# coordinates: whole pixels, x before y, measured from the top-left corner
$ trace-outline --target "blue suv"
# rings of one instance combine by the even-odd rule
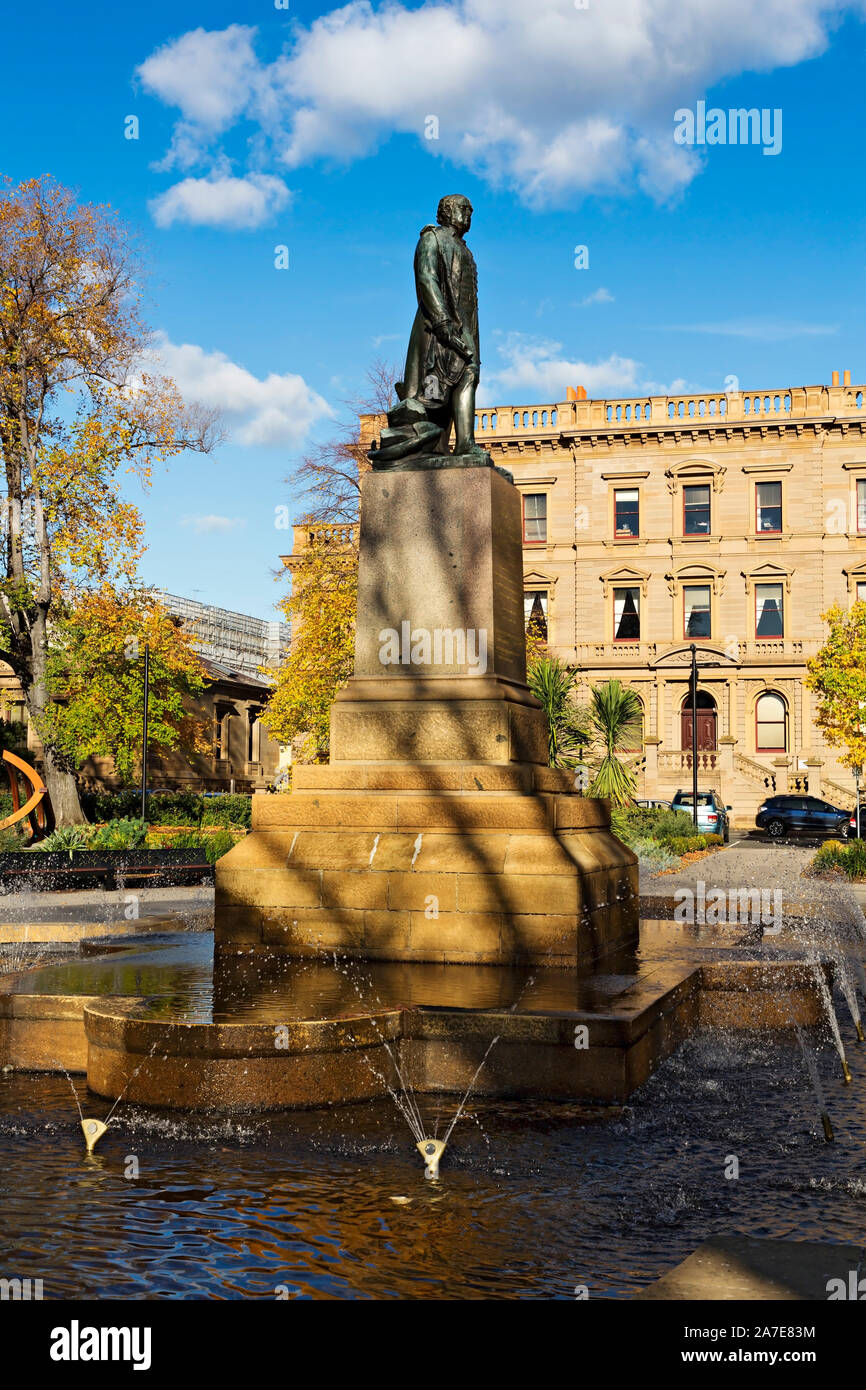
[[[814,796],[802,795],[779,795],[768,798],[759,808],[755,822],[757,827],[766,831],[769,836],[776,839],[795,834],[810,834],[818,837],[847,840],[851,831],[852,813],[848,810],[840,809]]]

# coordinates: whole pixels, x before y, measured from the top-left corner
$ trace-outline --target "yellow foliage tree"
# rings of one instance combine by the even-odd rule
[[[347,539],[347,529],[311,523],[308,544],[293,578],[292,591],[279,605],[294,630],[289,655],[279,670],[269,672],[276,684],[262,719],[272,737],[288,744],[302,735],[307,739],[301,756],[313,761],[326,757],[329,744],[329,710],[337,692],[353,673],[357,597],[358,547],[356,527],[353,540]]]
[[[847,611],[834,604],[823,616],[829,627],[827,639],[818,654],[808,662],[806,685],[819,696],[816,723],[823,731],[829,745],[844,749],[839,761],[850,768],[866,766],[866,602],[860,600]]]
[[[186,697],[198,695],[208,681],[207,672],[192,646],[192,637],[183,631],[174,617],[150,592],[134,588],[119,593],[107,587],[79,595],[71,611],[58,617],[54,630],[48,671],[53,700],[49,715],[52,745],[60,749],[76,767],[90,757],[112,757],[118,775],[126,784],[141,776],[141,743],[144,702],[144,653],[149,650],[148,747],[154,751],[208,752],[210,745],[206,721],[187,710]]]
[[[55,740],[51,717],[50,648],[57,613],[72,610],[82,593],[133,584],[142,542],[142,521],[137,508],[122,497],[123,478],[131,474],[147,485],[155,465],[186,449],[207,452],[216,441],[213,416],[186,408],[173,382],[143,369],[150,337],[140,317],[136,260],[127,233],[108,209],[78,204],[73,193],[46,177],[16,186],[6,179],[0,190],[0,434],[3,567],[0,571],[0,655],[20,680],[30,720],[44,743],[44,774],[56,820],[62,824],[83,820],[70,758]]]

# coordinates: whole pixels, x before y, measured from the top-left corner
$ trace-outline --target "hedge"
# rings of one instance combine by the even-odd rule
[[[150,824],[237,827],[249,828],[251,824],[251,796],[239,794],[228,794],[211,797],[199,793],[180,791],[147,795],[144,819]],[[82,807],[89,821],[99,823],[117,820],[141,819],[141,793],[131,790],[118,792],[85,792],[81,794]]]

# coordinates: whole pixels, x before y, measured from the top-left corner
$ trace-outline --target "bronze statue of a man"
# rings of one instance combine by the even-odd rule
[[[382,433],[380,446],[370,453],[374,468],[392,467],[404,460],[417,466],[443,466],[442,454],[454,465],[490,464],[489,455],[474,442],[475,399],[480,367],[476,262],[464,239],[470,227],[473,209],[468,197],[450,194],[439,201],[436,226],[426,225],[420,233],[414,263],[418,308],[411,333],[403,382],[395,383],[400,404],[388,412],[388,426]],[[454,453],[448,453],[452,424],[455,432]]]

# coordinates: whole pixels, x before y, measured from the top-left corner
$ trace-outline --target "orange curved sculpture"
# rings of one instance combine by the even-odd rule
[[[2,754],[2,760],[10,766],[9,774],[14,808],[11,815],[0,821],[0,831],[36,813],[34,820],[39,824],[39,829],[44,829],[46,821],[44,800],[47,795],[47,788],[36,770],[15,754],[4,750]],[[19,770],[33,787],[33,792],[24,804],[19,806],[19,797],[17,779],[11,769]]]

